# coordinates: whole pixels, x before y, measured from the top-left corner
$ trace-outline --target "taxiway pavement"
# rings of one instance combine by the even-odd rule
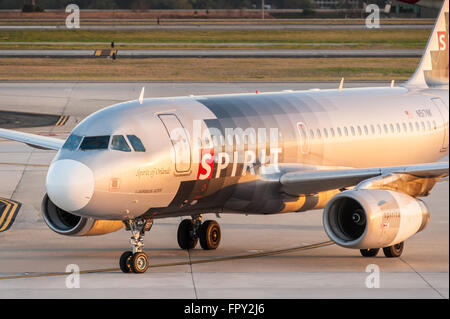
[[[333,57],[338,58],[349,57],[360,58],[379,57],[388,58],[421,57],[424,50],[410,49],[382,49],[378,50],[374,49],[367,50],[359,49],[329,49],[307,50],[287,49],[283,50],[275,49],[266,50],[254,49],[247,50],[245,49],[206,49],[173,49],[167,50],[161,49],[150,50],[144,49],[126,50],[117,50],[117,56],[123,58],[196,58],[200,57],[219,58],[326,58]],[[35,49],[28,49],[26,50],[0,50],[0,58],[11,57],[36,58],[48,57],[57,58],[93,58],[96,50],[85,50],[81,49],[77,50],[65,50],[61,49],[55,50]]]
[[[322,212],[318,211],[268,216],[223,215],[219,218],[207,215],[203,219],[215,219],[220,223],[222,230],[221,246],[216,251],[203,251],[200,247],[189,252],[178,249],[176,234],[180,218],[173,218],[155,221],[153,228],[145,237],[145,250],[149,255],[151,264],[182,262],[188,263],[176,266],[151,268],[144,275],[124,274],[115,269],[80,275],[80,288],[67,288],[68,275],[45,276],[57,272],[65,272],[69,265],[76,265],[82,270],[109,269],[118,267],[118,259],[122,252],[129,249],[129,233],[123,230],[103,236],[85,238],[65,237],[52,232],[44,223],[40,213],[41,200],[45,192],[46,165],[50,163],[55,152],[34,149],[26,145],[0,139],[0,198],[10,198],[23,204],[15,222],[9,230],[0,234],[0,277],[25,276],[19,279],[0,279],[0,298],[249,298],[449,298],[449,210],[448,181],[437,184],[430,196],[424,199],[431,211],[431,221],[425,230],[406,241],[405,251],[400,258],[362,258],[358,251],[343,248],[333,245],[305,251],[298,251],[270,256],[189,265],[188,262],[212,258],[243,255],[328,241],[322,226]],[[321,83],[249,83],[245,82],[227,83],[98,83],[70,82],[66,83],[2,82],[0,86],[0,111],[41,113],[70,116],[63,125],[19,129],[23,131],[66,136],[75,125],[87,115],[108,105],[138,98],[142,86],[146,87],[146,97],[254,92],[338,87],[338,83],[331,82]],[[380,288],[367,288],[366,282],[374,266],[380,270]],[[344,87],[369,86],[389,86],[390,83],[346,83]],[[44,276],[26,278],[31,274],[40,274]]]

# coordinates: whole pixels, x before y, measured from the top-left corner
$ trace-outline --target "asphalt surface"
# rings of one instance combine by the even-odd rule
[[[118,30],[122,31],[143,30],[141,31],[150,30],[306,30],[329,30],[330,25],[324,24],[313,24],[309,25],[303,24],[233,24],[234,25],[225,24],[221,25],[217,24],[212,25],[204,24],[157,25],[83,25],[81,22],[80,28],[84,30]],[[62,30],[66,29],[66,25],[0,25],[0,30]],[[432,28],[432,25],[409,24],[407,25],[385,25],[381,24],[379,29],[386,30],[424,30],[424,29],[428,30]],[[366,25],[337,24],[333,24],[332,27],[335,30],[363,30],[367,28]]]
[[[246,42],[240,43],[218,43],[210,42],[206,43],[180,42],[168,42],[170,43],[156,42],[151,43],[147,42],[143,43],[135,42],[137,43],[129,42],[115,42],[115,46],[196,46],[216,46],[220,47],[225,46],[229,47],[238,46],[248,47],[269,46],[321,46],[325,45],[330,46],[355,46],[359,43],[333,43],[329,42],[323,43],[296,43],[282,42],[274,43],[268,42],[250,43]],[[34,46],[32,45],[51,46],[89,46],[98,45],[109,46],[111,42],[42,42],[16,42],[0,41],[0,45],[27,45]]]
[[[199,49],[193,50],[185,49],[183,50],[175,49],[169,50],[119,50],[116,57],[127,58],[190,58],[197,57],[232,58],[297,58],[359,57],[393,57],[421,57],[424,50],[402,49],[363,50],[357,49],[345,50],[341,49],[325,50],[279,50],[275,49],[267,50],[261,50],[257,49],[251,50],[243,50],[229,49],[225,50],[211,49],[203,50]],[[95,50],[33,50],[0,50],[0,57],[13,57],[40,58],[44,57],[63,58],[88,58],[94,56]]]
[[[143,275],[124,274],[117,270],[119,255],[129,248],[129,234],[123,230],[103,236],[80,238],[62,236],[53,232],[45,225],[39,212],[42,199],[47,168],[56,152],[33,149],[21,143],[0,140],[0,197],[14,200],[23,204],[10,230],[0,233],[0,298],[251,298],[440,298],[449,298],[449,212],[448,181],[437,184],[429,197],[424,198],[431,211],[431,221],[425,230],[406,241],[405,251],[400,258],[386,258],[381,255],[369,259],[361,257],[359,251],[326,244],[309,250],[295,249],[277,254],[251,258],[232,258],[326,242],[329,240],[323,229],[321,211],[271,216],[223,215],[219,218],[206,214],[205,219],[216,219],[222,227],[222,239],[220,247],[214,251],[204,251],[198,248],[188,252],[178,249],[176,235],[180,218],[157,220],[145,239],[145,251],[150,255],[150,264],[156,266]],[[245,83],[70,83],[24,83],[0,82],[0,111],[29,112],[70,116],[64,125],[27,128],[21,131],[55,135],[64,138],[76,124],[88,114],[111,104],[138,98],[142,86],[146,87],[146,97],[232,93],[277,91],[291,89],[336,88],[339,83]],[[69,288],[67,271],[72,271],[74,264],[81,270],[95,270],[80,275],[79,288]],[[367,288],[366,281],[374,268],[379,269],[380,288]],[[389,83],[345,83],[344,87],[377,86],[389,86]],[[213,258],[222,258],[221,261],[203,263]]]

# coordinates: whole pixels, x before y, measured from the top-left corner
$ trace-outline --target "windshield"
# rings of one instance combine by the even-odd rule
[[[126,135],[127,139],[122,135],[117,135],[111,136],[107,135],[103,136],[86,136],[84,137],[72,134],[67,139],[62,148],[68,150],[73,151],[79,149],[84,151],[89,150],[104,150],[108,149],[126,152],[131,152],[132,150],[130,144],[135,152],[147,152],[143,144],[140,139],[135,135]]]
[[[127,152],[131,152],[131,150],[129,146],[124,137],[125,136],[119,135],[114,135],[112,139],[111,145],[111,149],[114,150],[124,151]]]
[[[110,136],[93,136],[91,137],[84,137],[82,144],[81,142],[80,150],[95,150],[108,149],[109,144]]]
[[[140,139],[135,135],[127,135],[127,137],[131,144],[134,150],[134,151],[139,152],[145,152],[146,150]]]
[[[68,150],[72,150],[70,151],[76,150],[79,146],[83,137],[71,134],[67,139],[62,148]]]

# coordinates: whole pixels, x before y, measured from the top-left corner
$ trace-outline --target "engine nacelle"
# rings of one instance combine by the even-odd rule
[[[50,199],[47,194],[46,194],[42,202],[42,211],[44,219],[49,228],[61,235],[74,236],[91,236],[107,234],[119,230],[124,226],[122,221],[108,220],[100,220],[78,216],[65,211],[56,206]]]
[[[425,228],[429,221],[429,210],[422,201],[408,195],[394,191],[379,189],[357,189],[343,192],[333,197],[326,205],[323,215],[323,222],[327,235],[338,245],[348,248],[367,249],[387,247],[400,243]]]

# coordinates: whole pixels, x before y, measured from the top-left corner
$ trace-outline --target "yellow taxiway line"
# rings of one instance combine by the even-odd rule
[[[330,241],[326,241],[328,242],[323,242],[309,245],[277,250],[241,255],[222,257],[189,261],[158,264],[150,265],[149,269],[154,268],[167,267],[183,265],[189,265],[205,263],[209,263],[252,258],[269,256],[287,253],[290,253],[296,251],[303,251],[327,246],[334,245],[334,242]],[[10,276],[0,277],[0,280],[15,279],[42,277],[62,276],[66,276],[72,274],[67,272],[57,272],[53,273],[28,274],[24,275]],[[120,268],[107,268],[105,269],[97,269],[80,271],[80,274],[96,273],[109,272],[113,272],[120,271]]]

